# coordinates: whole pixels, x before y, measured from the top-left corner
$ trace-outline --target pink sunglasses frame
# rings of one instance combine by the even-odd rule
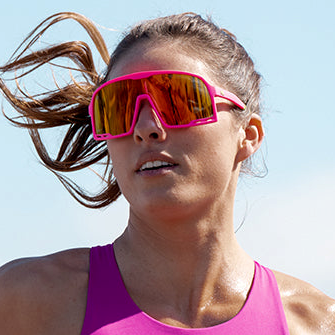
[[[179,71],[170,71],[161,70],[157,71],[150,71],[138,72],[115,78],[106,82],[96,89],[92,96],[92,98],[89,107],[89,113],[91,120],[94,140],[105,140],[118,138],[130,135],[133,133],[138,117],[140,107],[142,100],[148,100],[158,118],[164,127],[169,128],[184,128],[212,123],[217,121],[217,107],[214,98],[219,97],[227,100],[231,102],[239,108],[243,110],[246,108],[245,104],[234,94],[222,88],[210,85],[205,79],[198,75],[191,73]],[[133,80],[144,79],[154,75],[160,75],[162,74],[177,74],[191,76],[199,79],[204,83],[208,90],[213,108],[213,115],[206,118],[194,120],[187,124],[179,125],[168,125],[162,118],[154,102],[149,93],[144,93],[137,96],[135,108],[131,127],[128,132],[117,135],[112,135],[108,133],[102,134],[97,134],[95,130],[94,109],[94,100],[99,91],[105,87],[111,84],[119,81],[132,79]]]

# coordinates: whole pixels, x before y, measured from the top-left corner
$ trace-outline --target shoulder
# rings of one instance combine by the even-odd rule
[[[77,312],[76,318],[84,317],[86,302],[89,268],[89,249],[73,249],[42,257],[21,259],[13,261],[0,268],[0,319],[5,321],[1,322],[0,329],[1,334],[53,334],[61,333],[59,328],[61,324],[66,328],[71,315]]]
[[[335,334],[335,301],[311,285],[303,281],[277,271],[273,271],[277,281],[283,305],[291,335],[299,334],[310,335],[315,334],[322,335]]]

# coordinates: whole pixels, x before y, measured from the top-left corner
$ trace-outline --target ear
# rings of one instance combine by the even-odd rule
[[[262,141],[264,137],[264,131],[261,118],[258,114],[252,114],[248,122],[245,127],[241,126],[241,135],[238,152],[237,151],[236,162],[238,163],[243,161],[254,154],[258,150],[261,145]]]

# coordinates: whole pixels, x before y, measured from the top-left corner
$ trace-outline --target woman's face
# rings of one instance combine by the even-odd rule
[[[217,99],[218,122],[194,127],[177,129],[167,129],[160,123],[148,101],[142,105],[134,131],[132,135],[107,141],[114,168],[114,173],[123,194],[130,204],[130,210],[138,216],[153,215],[186,215],[195,214],[203,208],[233,201],[239,169],[237,155],[240,145],[243,132],[230,110],[231,106],[222,99]],[[193,59],[186,54],[178,52],[178,48],[167,44],[163,44],[148,48],[144,48],[140,45],[135,47],[117,63],[110,74],[109,79],[136,72],[154,70],[178,70],[197,74],[203,77],[211,84],[215,84],[209,74],[207,67],[201,60]],[[152,170],[153,164],[158,166]]]

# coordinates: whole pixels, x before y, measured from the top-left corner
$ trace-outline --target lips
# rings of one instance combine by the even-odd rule
[[[143,164],[139,170],[140,171],[155,169],[156,169],[169,166],[173,166],[173,164],[163,161],[155,160],[157,161],[150,161]]]
[[[135,170],[136,172],[140,172],[154,170],[159,170],[157,169],[172,167],[178,165],[172,158],[166,155],[160,154],[151,153],[148,153],[141,155],[136,165],[136,169]]]

